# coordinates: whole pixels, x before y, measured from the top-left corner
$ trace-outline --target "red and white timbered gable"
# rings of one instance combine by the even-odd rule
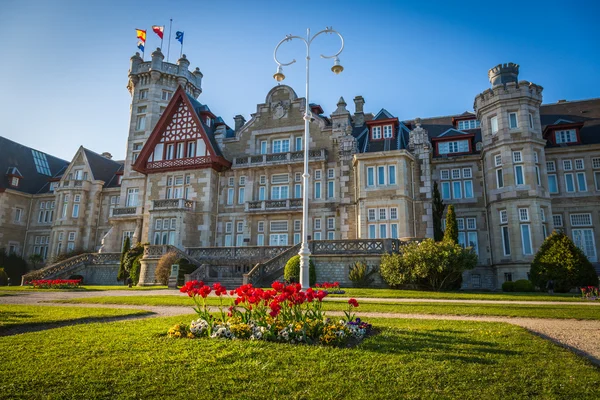
[[[232,164],[216,152],[201,122],[184,90],[179,87],[143,148],[137,160],[132,169],[145,174],[166,171],[205,168],[212,168],[219,171],[229,167]]]

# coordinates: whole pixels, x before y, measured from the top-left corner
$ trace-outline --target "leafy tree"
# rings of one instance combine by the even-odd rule
[[[444,236],[444,233],[442,229],[442,220],[444,212],[445,206],[438,188],[437,182],[434,180],[433,189],[432,209],[433,217],[434,238],[435,242],[443,240]]]
[[[185,281],[185,276],[186,274],[190,274],[196,270],[197,266],[191,263],[190,262],[187,258],[182,258],[177,261],[178,266],[179,264],[178,285],[183,285]]]
[[[451,241],[456,244],[458,243],[458,230],[456,216],[454,210],[454,206],[449,204],[448,209],[446,216],[446,227],[443,239],[447,241]]]
[[[8,283],[8,276],[4,270],[4,268],[0,268],[0,286],[6,286]]]
[[[579,249],[565,233],[561,231],[553,231],[551,235],[547,237],[537,253],[531,265],[530,276],[532,283],[544,290],[547,286],[549,280],[554,281],[554,290],[557,292],[568,292],[569,290],[578,286],[594,286],[598,285],[598,277],[592,265],[581,249]]]
[[[132,278],[131,279],[133,285],[137,285],[139,278],[139,274],[141,267],[140,260],[143,256],[144,244],[138,243],[129,249],[122,258],[122,267],[125,272],[125,280],[128,276]]]
[[[127,236],[123,244],[120,261],[119,272],[118,270],[117,280],[120,281],[125,280],[127,276],[127,271],[124,264],[125,259],[126,255],[129,250],[131,246],[130,238],[128,237]]]
[[[443,290],[454,289],[460,286],[463,271],[476,267],[477,261],[477,256],[470,248],[464,249],[459,245],[448,240],[436,242],[432,239],[427,239],[420,243],[414,242],[403,247],[402,254],[395,254],[383,255],[380,267],[380,272],[384,280],[392,286],[396,286],[409,283],[418,284],[426,288],[434,290]]]
[[[300,255],[295,255],[289,259],[285,266],[284,271],[284,279],[289,282],[300,282]],[[309,285],[314,286],[316,282],[316,272],[314,264],[312,260],[313,259],[309,259]]]
[[[155,270],[155,279],[163,285],[167,285],[171,271],[171,266],[177,263],[178,259],[178,255],[174,252],[169,252],[160,257]]]
[[[43,257],[39,254],[33,254],[29,256],[29,261],[33,264],[33,268],[36,269],[37,265],[43,262]]]

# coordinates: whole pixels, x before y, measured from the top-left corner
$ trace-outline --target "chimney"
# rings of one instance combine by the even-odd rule
[[[245,118],[241,115],[237,115],[234,117],[235,125],[235,129],[234,129],[236,133],[242,128],[246,121]]]
[[[512,63],[507,63],[503,64],[499,64],[488,71],[488,77],[492,87],[498,85],[503,85],[511,82],[518,83],[519,65]]]
[[[104,152],[100,155],[103,157],[110,160],[112,159],[112,157],[111,153],[107,152]]]
[[[355,107],[354,122],[355,126],[359,126],[359,127],[364,125],[364,114],[363,110],[364,104],[365,102],[363,97],[361,96],[356,96],[354,99]]]

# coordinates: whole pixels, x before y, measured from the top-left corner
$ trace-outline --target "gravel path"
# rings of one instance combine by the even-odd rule
[[[600,366],[600,321],[585,321],[562,319],[552,319],[488,316],[464,316],[442,315],[386,313],[359,313],[362,318],[389,318],[466,321],[495,322],[509,323],[520,326],[542,337],[569,349]],[[46,303],[49,301],[82,297],[116,296],[173,295],[183,295],[177,292],[161,290],[135,291],[122,291],[98,292],[11,292],[11,296],[0,296],[0,304],[19,304],[44,306],[117,308],[145,310],[153,312],[146,317],[161,317],[193,314],[191,307],[169,306],[148,306],[126,305]],[[574,303],[558,302],[505,301],[469,300],[408,299],[400,299],[358,298],[359,301],[422,302],[446,302],[487,303],[530,304],[547,304],[566,305]],[[335,316],[343,316],[343,312],[327,312]],[[577,302],[576,305],[596,303],[581,303]],[[336,298],[341,301],[347,300],[343,298]],[[218,310],[217,306],[212,309]]]

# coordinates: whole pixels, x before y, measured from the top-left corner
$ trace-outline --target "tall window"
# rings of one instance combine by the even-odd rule
[[[523,165],[519,165],[521,164],[523,160],[521,151],[517,151],[513,152],[513,163],[515,164],[514,168],[515,174],[515,184],[519,186],[525,184]]]
[[[321,199],[321,182],[315,182],[314,191],[314,198],[317,199]]]
[[[394,165],[389,165],[388,168],[388,181],[390,185],[395,185],[396,183],[396,166]]]
[[[393,138],[392,127],[392,125],[385,125],[383,128],[383,135],[384,139],[388,139]]]
[[[267,143],[269,143],[265,140],[264,140],[260,142],[260,154],[267,154]]]
[[[497,116],[495,116],[490,119],[490,124],[491,132],[492,134],[496,134],[498,131],[498,120]]]
[[[14,221],[18,223],[19,222],[21,222],[22,215],[23,213],[23,209],[19,208],[16,208],[15,211],[15,217]]]
[[[154,245],[175,245],[175,234],[176,230],[177,222],[176,218],[161,218],[155,220],[154,233]]]
[[[129,188],[127,192],[127,199],[126,206],[129,207],[136,207],[138,204],[138,199],[139,189],[137,188]]]
[[[245,198],[245,187],[239,187],[238,190],[238,204],[244,204]]]
[[[379,126],[377,126],[372,128],[372,138],[376,140],[381,139],[381,127]]]
[[[510,113],[509,114],[509,127],[510,129],[514,129],[518,128],[518,121],[517,114],[516,112],[512,112]]]
[[[145,130],[146,124],[146,113],[147,107],[145,106],[139,106],[141,107],[137,107],[136,124],[136,130],[138,131]]]
[[[227,205],[233,205],[234,201],[234,195],[235,191],[234,188],[228,188],[227,193]]]
[[[440,170],[440,176],[442,180],[441,187],[441,194],[443,199],[448,200],[452,199],[473,198],[474,196],[472,177],[472,168],[455,168],[451,170]],[[447,180],[451,179],[453,180],[451,182],[447,182]]]
[[[299,151],[303,150],[302,142],[302,138],[303,137],[299,136],[295,138],[295,151]]]
[[[375,185],[374,174],[374,167],[368,167],[367,170],[367,186],[373,186]]]

